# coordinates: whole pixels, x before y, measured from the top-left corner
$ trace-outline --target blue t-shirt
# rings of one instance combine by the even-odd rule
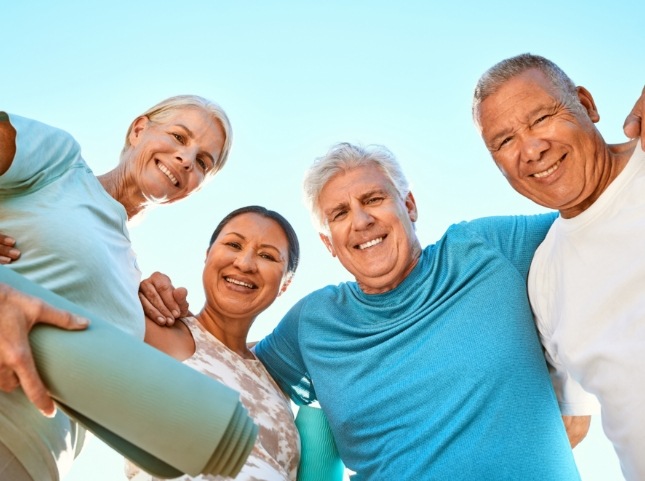
[[[532,255],[552,223],[554,215],[488,218],[452,226],[438,243],[425,248],[416,267],[400,285],[386,293],[370,295],[363,293],[355,282],[326,287],[305,297],[291,309],[272,334],[256,345],[256,353],[296,403],[308,403],[317,399],[328,417],[342,459],[358,480],[454,480],[474,481],[579,480],[526,296],[526,279]]]

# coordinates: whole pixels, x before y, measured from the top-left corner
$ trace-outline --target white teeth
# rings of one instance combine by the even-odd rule
[[[254,285],[243,282],[229,277],[225,277],[225,280],[230,283],[231,283],[245,287],[252,289],[254,288]]]
[[[368,242],[359,245],[358,248],[362,250],[367,248],[378,244],[382,242],[383,241],[383,237],[378,237],[380,238],[377,238]]]
[[[170,179],[172,183],[176,186],[178,185],[178,181],[174,176],[163,164],[159,163],[158,162],[158,167],[160,171],[161,171]]]
[[[558,162],[548,169],[542,172],[541,172],[533,174],[531,175],[536,178],[541,178],[547,176],[556,171],[561,163],[561,160],[558,160]]]

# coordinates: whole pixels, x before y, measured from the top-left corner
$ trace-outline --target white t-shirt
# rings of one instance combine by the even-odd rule
[[[537,250],[531,266],[528,282],[529,295],[548,360],[553,368],[552,376],[562,413],[566,415],[586,415],[596,413],[596,398],[600,402],[604,431],[616,448],[626,480],[645,480],[645,155],[638,145],[633,155],[623,170],[593,205],[576,217],[568,219],[558,218]]]

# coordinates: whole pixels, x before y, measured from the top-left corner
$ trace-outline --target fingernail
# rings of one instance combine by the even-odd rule
[[[174,319],[170,317],[168,319],[167,317],[167,321],[170,325],[171,324],[174,322]]]
[[[172,313],[175,318],[178,317],[179,317],[180,314],[179,311],[175,310],[173,310]]]
[[[166,318],[160,316],[160,317],[157,318],[157,322],[161,324],[165,324],[166,322]]]
[[[78,316],[74,316],[74,320],[76,324],[83,326],[85,325],[89,325],[89,320],[83,317]]]
[[[21,254],[19,250],[14,248],[9,251],[9,254],[12,256],[16,256],[16,257]]]
[[[15,244],[15,239],[14,239],[10,237],[5,237],[3,241],[4,245],[6,245],[11,246]]]

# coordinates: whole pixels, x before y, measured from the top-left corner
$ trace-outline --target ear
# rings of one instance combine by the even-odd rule
[[[409,217],[412,222],[416,222],[418,217],[418,213],[415,200],[411,191],[405,198],[405,204]]]
[[[336,253],[330,238],[326,235],[319,232],[319,236],[321,240],[333,257],[336,257]]]
[[[593,98],[590,92],[584,87],[579,86],[576,88],[578,97],[581,103],[585,109],[589,117],[593,123],[597,123],[600,119],[600,117]]]
[[[128,138],[130,144],[134,146],[138,141],[142,133],[148,125],[150,121],[148,117],[144,116],[141,116],[133,121]]]
[[[279,297],[282,294],[286,291],[292,280],[292,276],[288,276],[290,277],[285,281],[283,283],[277,296]]]

